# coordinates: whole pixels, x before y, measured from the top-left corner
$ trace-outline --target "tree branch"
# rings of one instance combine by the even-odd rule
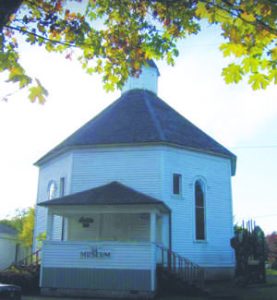
[[[274,28],[262,21],[258,19],[256,15],[255,16],[256,21],[254,22],[250,22],[246,20],[242,17],[241,16],[242,13],[247,13],[242,9],[238,9],[237,11],[241,13],[238,15],[233,15],[231,11],[230,12],[233,16],[237,16],[238,17],[245,22],[254,26],[258,24],[262,25],[265,28],[272,33],[276,35],[277,35],[277,29]],[[233,4],[231,3],[227,0],[222,0],[222,2],[229,6],[232,10]]]
[[[80,43],[79,45],[77,44],[70,43],[54,40],[50,39],[44,36],[38,34],[31,31],[26,30],[21,28],[22,27],[16,27],[8,25],[4,25],[5,28],[9,28],[9,29],[17,31],[23,34],[29,34],[48,42],[55,43],[53,44],[58,44],[70,47],[78,47],[82,45]]]
[[[277,29],[274,28],[260,20],[256,18],[256,20],[255,22],[251,22],[244,19],[241,15],[241,14],[245,12],[244,10],[235,8],[233,4],[226,0],[220,0],[224,3],[230,7],[230,9],[227,8],[215,3],[208,0],[200,0],[203,2],[207,4],[209,4],[228,13],[233,17],[236,17],[240,19],[244,22],[251,25],[256,27],[258,24],[262,26],[266,29],[271,33],[275,35],[277,35]],[[238,14],[232,11],[232,7],[236,12],[237,10]]]

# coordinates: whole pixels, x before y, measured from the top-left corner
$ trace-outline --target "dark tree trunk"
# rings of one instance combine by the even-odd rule
[[[8,23],[10,16],[16,12],[20,6],[22,4],[23,0],[0,0],[0,33],[2,32],[4,25]]]

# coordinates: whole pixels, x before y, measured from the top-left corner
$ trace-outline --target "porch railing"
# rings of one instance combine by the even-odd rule
[[[199,287],[203,287],[204,283],[204,269],[198,265],[192,262],[188,259],[169,249],[159,245],[156,245],[160,255],[160,260],[157,264],[170,273],[174,274],[186,282],[190,284],[194,284]]]

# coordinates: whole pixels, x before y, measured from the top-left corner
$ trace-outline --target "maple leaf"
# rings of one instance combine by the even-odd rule
[[[43,87],[38,79],[36,79],[36,81],[37,85],[29,88],[29,98],[31,102],[33,102],[38,101],[40,104],[44,104],[46,100],[46,98],[44,97],[48,96],[48,94],[47,90]]]
[[[249,82],[254,90],[263,89],[264,89],[268,86],[269,82],[269,78],[266,75],[259,73],[255,74],[252,74],[250,77],[248,82]]]
[[[241,66],[237,65],[233,63],[223,69],[222,74],[227,84],[232,83],[238,83],[242,78],[243,72]]]

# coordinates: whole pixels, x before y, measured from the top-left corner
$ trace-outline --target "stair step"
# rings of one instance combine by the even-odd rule
[[[167,292],[169,291],[174,292],[196,295],[203,294],[204,270],[199,266],[188,259],[173,251],[162,246],[157,245],[158,250],[162,252],[160,254],[161,259],[161,263],[157,265],[157,274],[160,290]]]

